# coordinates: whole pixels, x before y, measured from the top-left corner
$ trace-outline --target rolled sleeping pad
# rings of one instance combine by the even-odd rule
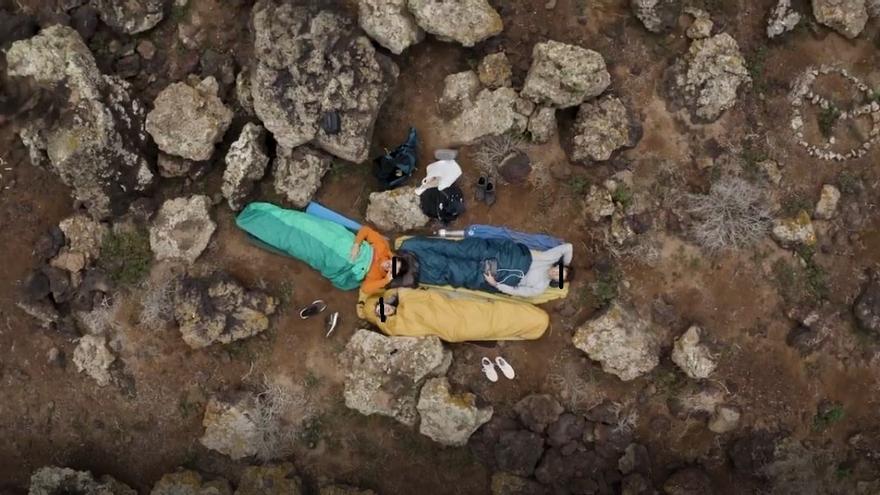
[[[467,228],[464,232],[464,237],[473,237],[491,239],[506,239],[526,245],[529,249],[543,251],[553,248],[564,243],[564,241],[555,237],[543,234],[526,233],[513,230],[505,227],[475,224]]]
[[[362,225],[316,202],[312,201],[307,206],[306,213],[327,220],[329,220],[355,232],[359,231],[361,229]]]

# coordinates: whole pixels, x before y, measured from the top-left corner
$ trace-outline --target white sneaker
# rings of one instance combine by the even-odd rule
[[[483,357],[481,361],[482,367],[482,371],[491,382],[497,382],[499,377],[494,365],[491,360],[487,357]]]
[[[515,372],[511,365],[502,357],[496,357],[495,362],[506,378],[511,380],[515,378]]]

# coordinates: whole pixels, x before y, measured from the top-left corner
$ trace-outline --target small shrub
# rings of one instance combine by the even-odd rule
[[[620,276],[616,269],[613,269],[600,273],[597,280],[591,286],[593,296],[596,300],[596,309],[605,307],[611,304],[618,296],[618,285],[620,280]]]
[[[840,110],[836,107],[830,104],[829,107],[822,110],[818,120],[819,129],[823,136],[828,137],[832,134],[833,129],[841,114]]]
[[[149,284],[141,299],[141,308],[139,321],[142,326],[157,329],[165,328],[171,321],[173,317],[174,299],[176,288],[176,281],[173,279],[167,279],[154,284]]]
[[[582,176],[572,176],[566,183],[569,191],[573,197],[581,198],[585,196],[589,190],[590,184],[589,180]]]
[[[510,133],[497,136],[492,136],[481,141],[473,155],[474,160],[483,174],[491,175],[495,175],[496,170],[502,160],[512,152],[520,150],[523,143],[522,136]]]
[[[825,299],[828,295],[828,289],[826,279],[826,275],[822,267],[817,264],[814,258],[815,253],[812,247],[803,247],[797,251],[805,263],[805,281],[811,296],[817,299]]]
[[[841,421],[845,416],[845,411],[841,405],[835,405],[835,406],[822,413],[818,413],[814,416],[812,429],[815,431],[820,432]]]
[[[132,285],[141,281],[149,271],[152,255],[149,243],[148,233],[144,230],[135,230],[120,232],[112,232],[105,237],[102,246],[99,266],[104,269],[110,278],[116,283],[122,285]]]
[[[763,193],[758,187],[740,178],[727,177],[713,183],[708,194],[687,194],[686,210],[694,219],[692,230],[695,240],[702,246],[712,251],[745,247],[755,242],[765,234],[769,226],[770,210]]]
[[[838,186],[841,192],[852,195],[859,193],[862,188],[862,179],[855,173],[845,170],[840,173],[837,180]]]
[[[632,203],[633,199],[633,194],[631,190],[625,185],[621,183],[616,188],[611,194],[612,200],[616,203],[620,204],[624,210],[628,209]]]

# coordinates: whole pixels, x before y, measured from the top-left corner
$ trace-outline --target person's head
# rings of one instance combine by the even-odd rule
[[[560,264],[555,264],[548,271],[551,282],[551,286],[558,288],[559,284],[560,274]],[[566,282],[570,281],[573,275],[573,267],[566,265],[562,265],[562,280]]]
[[[376,316],[381,317],[384,310],[384,316],[386,317],[393,316],[396,312],[396,306],[386,301],[376,303],[374,310]]]
[[[409,270],[409,266],[408,261],[404,257],[394,256],[393,259],[386,260],[381,263],[381,267],[385,273],[390,273],[394,279],[398,279],[407,274]],[[393,269],[395,273],[391,273]],[[396,270],[394,269],[396,264]]]

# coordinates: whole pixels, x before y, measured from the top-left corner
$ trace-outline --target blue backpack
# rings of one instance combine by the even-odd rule
[[[382,189],[387,190],[396,188],[402,185],[410,178],[417,168],[418,146],[418,137],[416,129],[411,127],[406,141],[395,149],[375,159],[376,166],[374,174],[380,183]]]

